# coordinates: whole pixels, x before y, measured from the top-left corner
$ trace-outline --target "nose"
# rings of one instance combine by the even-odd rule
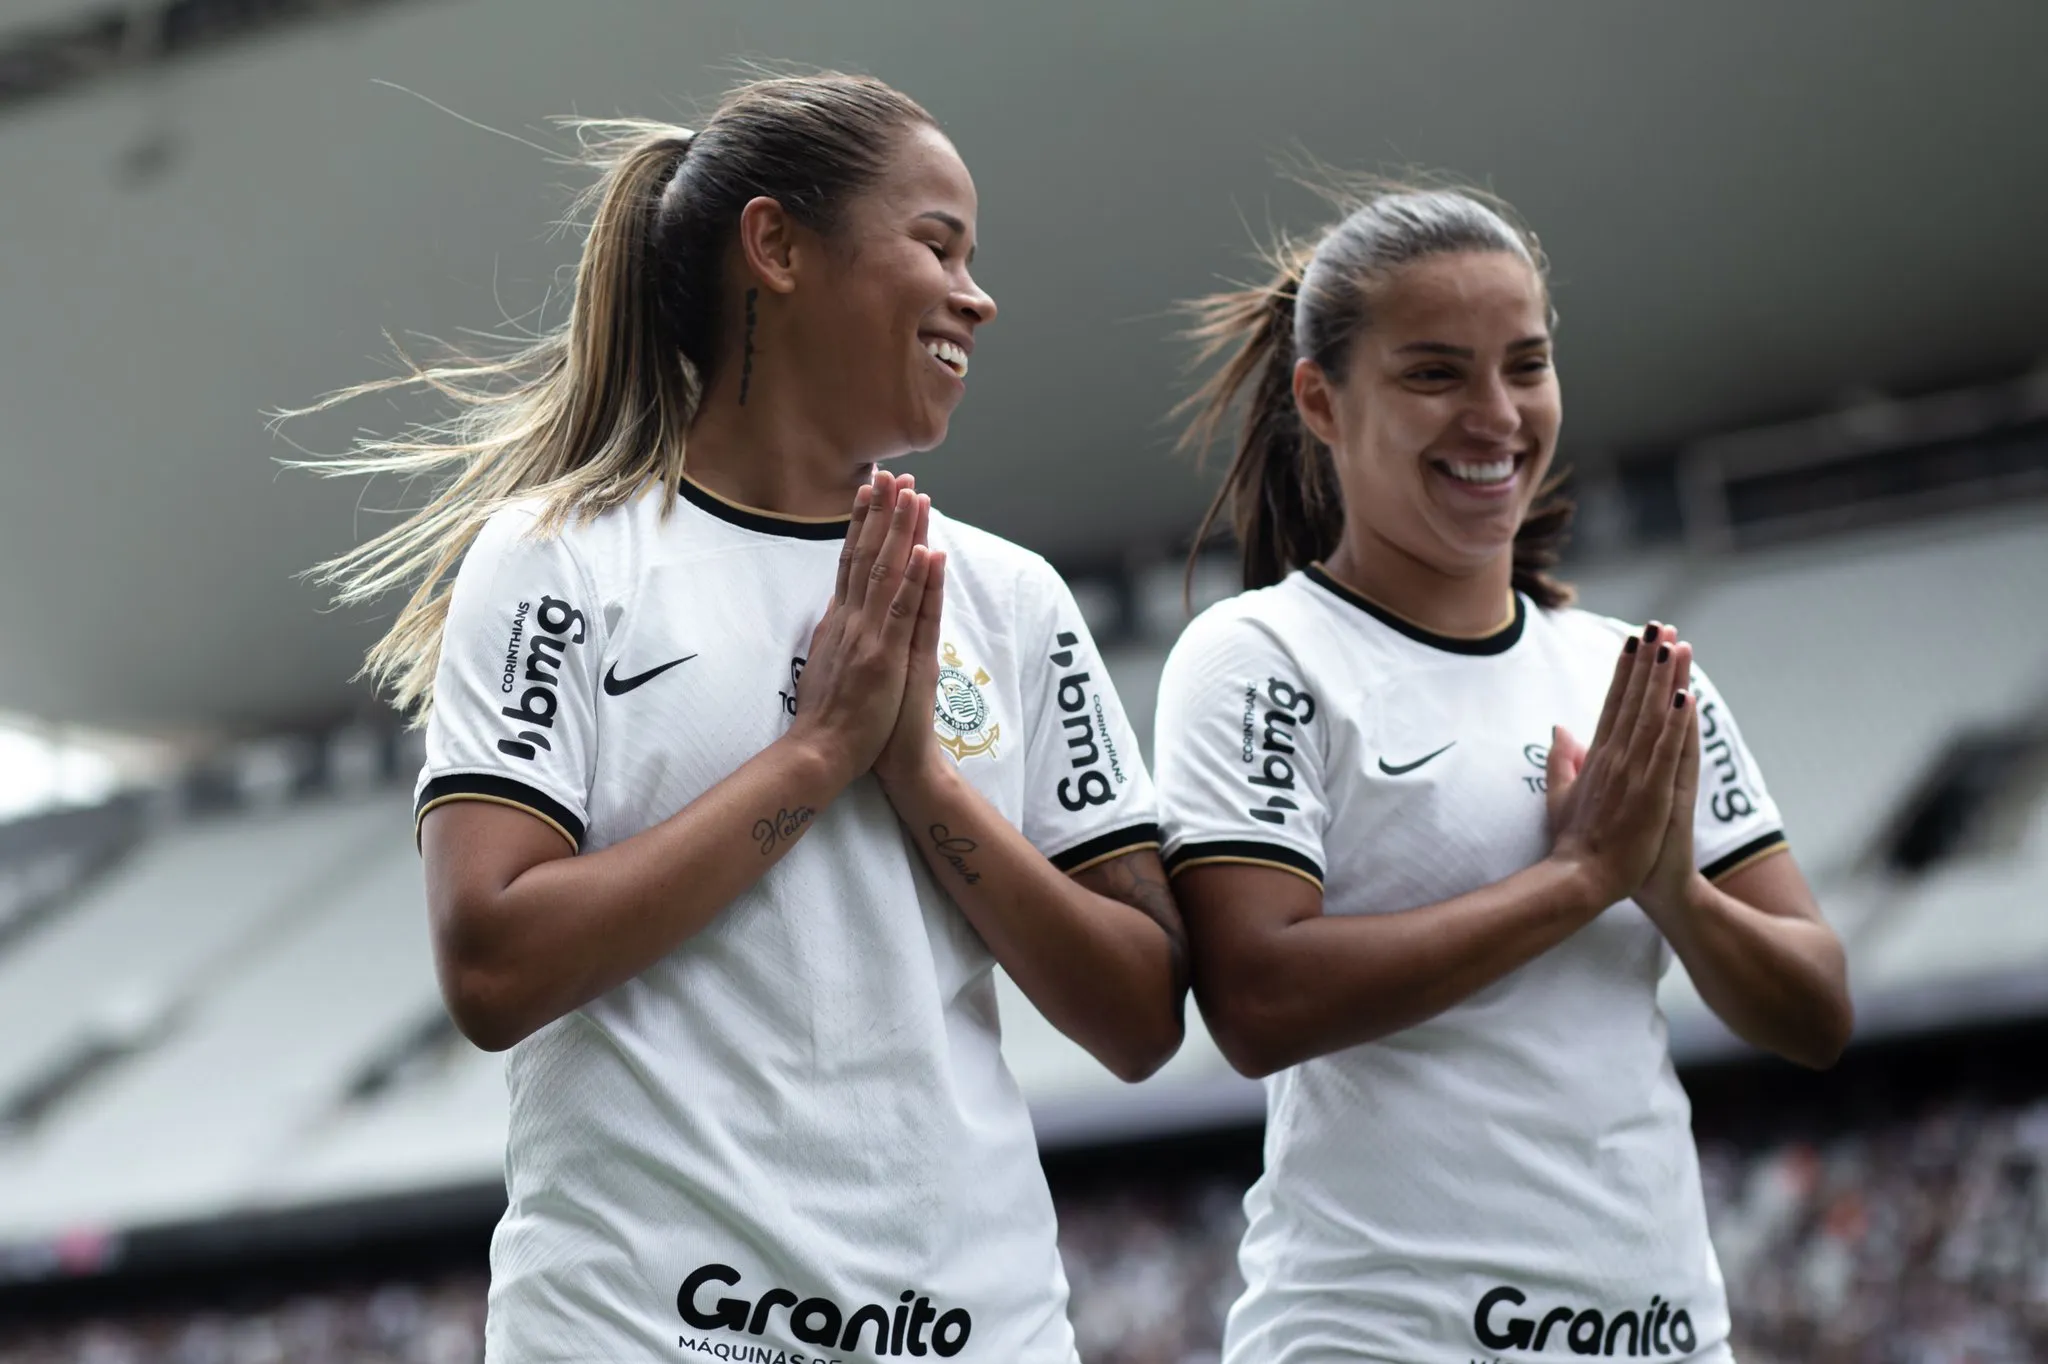
[[[1505,440],[1516,434],[1522,426],[1521,412],[1514,400],[1514,395],[1504,378],[1496,373],[1483,377],[1472,394],[1472,400],[1465,410],[1463,423],[1468,433],[1477,438],[1491,440]]]
[[[972,277],[963,273],[963,287],[956,289],[950,301],[952,309],[960,316],[977,326],[984,325],[993,320],[998,312],[996,302]]]

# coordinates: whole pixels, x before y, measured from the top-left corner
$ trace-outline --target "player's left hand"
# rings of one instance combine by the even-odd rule
[[[945,580],[945,555],[941,550],[929,553],[925,592],[909,645],[908,671],[896,726],[872,769],[886,791],[897,785],[911,782],[931,771],[945,757],[934,736],[934,715],[938,686],[940,634]],[[925,505],[915,529],[913,546],[928,546],[929,504]]]
[[[1701,758],[1698,707],[1694,706],[1680,753],[1669,819],[1661,851],[1648,876],[1633,897],[1654,922],[1682,913],[1696,881],[1701,879],[1694,860],[1694,825]],[[1657,642],[1677,648],[1676,631],[1665,625]],[[1689,653],[1684,674],[1675,680],[1681,690],[1689,685]]]

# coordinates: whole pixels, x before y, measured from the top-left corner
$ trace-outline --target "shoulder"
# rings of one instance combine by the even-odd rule
[[[1043,556],[996,534],[946,515],[934,509],[932,513],[930,537],[936,548],[942,549],[948,554],[948,572],[960,567],[976,578],[1022,580],[1037,585],[1063,582],[1058,573]]]
[[[956,593],[976,603],[981,611],[1024,624],[1040,622],[1067,609],[1071,594],[1064,578],[1044,556],[986,530],[933,511],[930,542],[947,554],[947,593],[950,600]]]
[[[1298,656],[1299,646],[1315,628],[1315,604],[1305,599],[1300,575],[1292,575],[1278,584],[1246,591],[1209,606],[1193,618],[1169,652],[1168,667],[1204,666],[1216,661]]]
[[[485,522],[470,550],[470,558],[498,561],[540,559],[558,563],[567,562],[593,583],[621,560],[631,560],[636,548],[650,543],[650,535],[659,532],[664,498],[658,486],[597,513],[558,513],[544,497],[536,495],[513,501],[495,511]]]
[[[1531,603],[1529,607],[1530,618],[1542,629],[1567,645],[1599,650],[1604,655],[1619,647],[1622,641],[1639,630],[1640,626],[1609,616],[1576,607],[1542,608]]]

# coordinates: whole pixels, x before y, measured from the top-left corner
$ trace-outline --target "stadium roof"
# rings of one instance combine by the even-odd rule
[[[688,114],[750,54],[867,69],[916,93],[954,133],[982,187],[982,279],[1002,302],[949,447],[914,466],[948,509],[1075,564],[1183,537],[1203,499],[1204,481],[1168,454],[1164,416],[1179,383],[1168,304],[1245,267],[1251,232],[1314,211],[1273,178],[1269,159],[1297,145],[1343,165],[1426,163],[1482,180],[1515,201],[1540,229],[1556,264],[1569,455],[1583,467],[1635,449],[1828,405],[1860,385],[1910,389],[2021,369],[2038,358],[2048,273],[2032,267],[2048,228],[2039,139],[2048,121],[2048,9],[2027,0],[1688,6],[1325,3],[981,6],[729,0],[669,6],[500,2],[380,5],[9,109],[0,141],[0,619],[0,707],[61,719],[166,728],[249,727],[327,718],[364,704],[346,680],[376,624],[368,614],[328,615],[296,572],[371,526],[355,490],[278,472],[262,413],[386,371],[380,331],[455,334],[537,308],[571,247],[548,236],[565,176],[538,153],[374,82],[389,81],[524,138],[558,112]],[[321,449],[397,414],[373,407],[300,433]],[[48,20],[92,7],[39,3],[30,17]]]

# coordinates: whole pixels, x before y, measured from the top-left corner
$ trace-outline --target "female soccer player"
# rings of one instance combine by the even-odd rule
[[[493,1240],[487,1353],[494,1361],[938,1357],[1066,1363],[1074,1358],[1051,1206],[1023,1099],[1001,1060],[991,966],[998,961],[1052,1021],[1127,1080],[1156,1069],[1181,1039],[1179,925],[1158,864],[1155,801],[1130,730],[1071,595],[1039,557],[944,517],[875,462],[941,443],[993,300],[971,278],[977,194],[962,161],[925,109],[880,82],[831,75],[740,86],[701,130],[615,124],[567,325],[509,364],[415,375],[468,405],[464,419],[331,467],[456,472],[423,512],[330,567],[350,600],[421,583],[369,665],[407,707],[432,707],[418,807],[436,961],[449,1010],[468,1037],[509,1055],[508,1207]]]
[[[1832,1062],[1851,1026],[1842,953],[1785,846],[1776,811],[1724,704],[1669,626],[1631,627],[1569,608],[1570,592],[1545,574],[1570,510],[1544,496],[1561,416],[1544,267],[1534,237],[1472,195],[1435,189],[1363,193],[1310,250],[1286,249],[1272,284],[1200,304],[1204,359],[1236,349],[1201,395],[1200,441],[1237,398],[1248,404],[1233,466],[1210,516],[1232,509],[1248,591],[1197,618],[1165,665],[1155,750],[1169,869],[1188,925],[1196,997],[1224,1053],[1245,1074],[1269,1077],[1265,1172],[1247,1197],[1246,1292],[1230,1314],[1224,1357],[1232,1364],[1345,1359],[1447,1364],[1575,1355],[1726,1360],[1728,1315],[1704,1216],[1687,1100],[1673,1073],[1654,990],[1674,949],[1711,1006],[1745,1039],[1811,1066]]]

